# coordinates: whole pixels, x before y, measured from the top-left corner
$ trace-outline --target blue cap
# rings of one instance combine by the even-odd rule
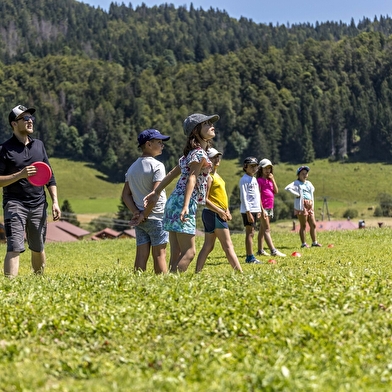
[[[154,129],[146,129],[139,134],[138,139],[139,147],[146,143],[148,141],[155,139],[166,141],[170,139],[170,136],[168,136],[161,134],[158,130]]]
[[[213,123],[219,120],[220,116],[216,114],[212,115],[206,115],[198,113],[194,113],[186,118],[183,124],[183,126],[184,132],[186,136],[189,136],[193,130],[197,125],[202,123],[206,121],[210,121]]]
[[[306,170],[308,173],[310,169],[308,166],[300,166],[297,170],[297,176],[302,170]]]

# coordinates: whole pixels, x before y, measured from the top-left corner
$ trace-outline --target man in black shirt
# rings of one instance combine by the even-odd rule
[[[45,265],[45,256],[44,245],[46,237],[47,206],[45,190],[43,186],[34,186],[26,179],[36,174],[37,170],[33,163],[40,161],[50,164],[42,141],[31,138],[34,128],[34,108],[27,108],[19,104],[9,113],[9,123],[13,130],[13,136],[0,146],[0,187],[3,187],[3,197],[4,223],[7,241],[7,251],[4,262],[4,274],[9,277],[17,276],[19,268],[19,254],[25,251],[24,243],[25,233],[31,253],[32,266],[35,273],[43,273]],[[58,220],[61,215],[57,197],[57,188],[55,179],[53,175],[46,185],[52,201],[52,214],[54,220]]]

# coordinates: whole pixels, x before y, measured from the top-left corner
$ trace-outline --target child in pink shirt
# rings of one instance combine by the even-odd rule
[[[271,256],[276,256],[285,257],[286,255],[275,248],[271,237],[270,228],[270,218],[273,218],[274,196],[279,191],[275,181],[273,173],[273,166],[270,160],[266,159],[262,159],[259,163],[259,168],[256,174],[256,178],[258,183],[261,197],[261,201],[262,211],[260,219],[260,226],[258,236],[258,250],[257,255],[261,255],[270,256],[263,248],[263,240],[264,238],[271,252]]]

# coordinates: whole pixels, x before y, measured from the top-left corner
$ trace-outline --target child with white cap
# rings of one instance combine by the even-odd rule
[[[259,168],[256,175],[261,197],[261,208],[262,208],[260,220],[260,226],[258,236],[258,250],[257,255],[261,255],[270,256],[263,248],[263,241],[264,237],[272,256],[276,256],[285,257],[286,255],[275,248],[271,237],[270,226],[270,218],[273,218],[274,196],[278,191],[278,190],[273,173],[273,165],[269,159],[262,159],[259,163]]]

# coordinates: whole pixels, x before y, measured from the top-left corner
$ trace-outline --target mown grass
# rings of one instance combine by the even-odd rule
[[[324,248],[300,250],[298,234],[288,232],[274,234],[277,247],[289,255],[296,250],[303,256],[277,259],[277,264],[243,265],[244,275],[233,273],[218,244],[212,253],[203,272],[197,275],[193,273],[194,261],[189,271],[180,275],[154,276],[151,266],[145,274],[133,274],[132,267],[136,247],[133,240],[47,244],[47,270],[44,277],[31,276],[28,251],[22,256],[20,277],[13,280],[1,279],[1,293],[0,390],[7,391],[296,391],[389,391],[392,383],[391,302],[391,230],[386,228],[318,233]],[[244,235],[232,235],[239,259],[244,260]],[[196,245],[200,248],[203,238],[198,236]],[[0,253],[6,251],[1,244]]]

